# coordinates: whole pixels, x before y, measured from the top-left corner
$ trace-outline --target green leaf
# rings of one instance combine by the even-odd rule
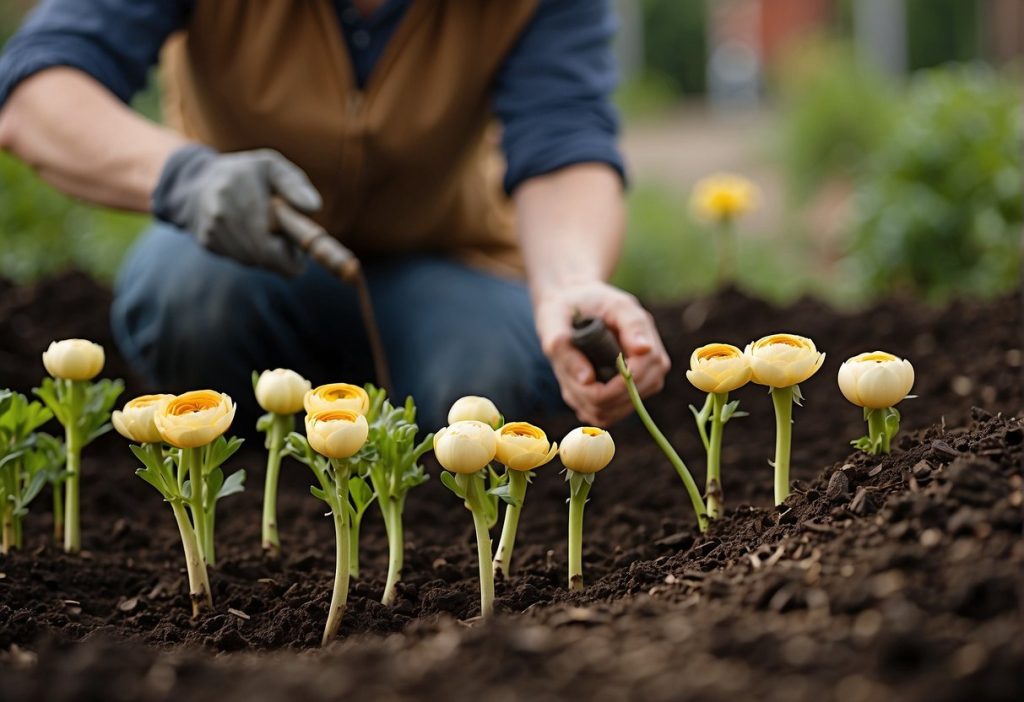
[[[330,506],[330,501],[328,500],[327,495],[324,490],[315,486],[310,486],[310,491],[313,496],[329,504]]]
[[[258,382],[261,375],[260,371],[253,370],[251,373],[251,380],[253,392],[255,393]]]
[[[47,481],[47,477],[45,473],[41,472],[37,472],[32,476],[19,501],[21,506],[27,506],[39,493]]]
[[[270,431],[274,423],[274,414],[268,412],[263,415],[257,420],[256,427],[257,431],[269,434]],[[269,435],[268,440],[269,442]]]
[[[218,467],[209,472],[204,478],[206,485],[206,495],[213,495],[216,500],[224,484],[224,473],[222,469]]]
[[[166,488],[163,480],[160,475],[147,467],[136,469],[136,475],[144,480],[156,489],[166,499],[171,499],[171,496]],[[186,481],[187,490],[183,490],[183,496],[187,500],[190,496],[190,484]]]
[[[239,493],[244,490],[244,484],[246,476],[245,470],[239,470],[229,476],[224,480],[222,485],[215,495],[217,500],[233,494]]]
[[[457,483],[454,475],[447,471],[442,471],[440,475],[440,479],[443,485],[446,487],[458,497],[464,500],[466,499],[466,494]]]

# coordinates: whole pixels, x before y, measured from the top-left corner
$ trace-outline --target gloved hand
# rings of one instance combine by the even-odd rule
[[[275,151],[267,149],[221,154],[205,146],[193,144],[181,148],[168,158],[152,196],[152,211],[157,218],[174,224],[193,235],[200,244],[212,252],[229,257],[243,264],[271,269],[290,276],[299,274],[305,265],[302,253],[284,237],[271,231],[270,200],[273,195],[279,195],[294,207],[307,212],[317,211],[322,205],[321,197],[302,170]]]

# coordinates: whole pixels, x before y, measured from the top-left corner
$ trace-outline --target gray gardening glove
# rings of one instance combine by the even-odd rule
[[[248,265],[266,268],[290,276],[299,274],[304,266],[304,257],[296,246],[271,230],[270,202],[273,195],[278,195],[295,208],[308,212],[319,210],[323,201],[304,172],[277,152],[269,149],[221,154],[205,146],[194,144],[180,148],[168,158],[152,197],[153,214],[160,219],[176,225],[192,235],[206,249]]]

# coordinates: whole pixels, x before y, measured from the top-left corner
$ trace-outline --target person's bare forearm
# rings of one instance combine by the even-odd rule
[[[141,212],[149,211],[151,196],[168,156],[186,142],[185,138],[136,114],[90,76],[75,69],[61,67],[48,69],[29,78],[16,88],[0,113],[0,147],[32,166],[42,178],[68,195],[100,205]]]
[[[575,313],[601,318],[615,334],[628,359],[639,391],[645,396],[661,390],[670,363],[653,321],[635,297],[606,283],[620,254],[625,232],[625,210],[620,179],[610,167],[600,164],[581,164],[528,180],[515,193],[520,240],[526,263],[539,340],[559,383],[564,399],[584,422],[603,425],[616,421],[632,409],[622,378],[599,383],[589,362],[571,345],[572,319]]]
[[[520,240],[528,273],[531,291],[535,298],[549,288],[578,283],[605,281],[612,273],[620,252],[624,236],[625,219],[621,179],[611,168],[603,164],[581,164],[568,167],[524,182],[515,193]]]

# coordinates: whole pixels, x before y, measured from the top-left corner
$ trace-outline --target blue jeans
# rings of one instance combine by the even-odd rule
[[[111,315],[114,335],[122,354],[157,388],[168,393],[207,387],[229,393],[239,405],[238,421],[253,422],[257,412],[250,379],[252,371],[278,367],[292,368],[317,384],[341,381],[359,384],[374,380],[372,362],[354,291],[311,262],[299,277],[292,279],[242,265],[207,252],[186,235],[167,225],[157,224],[146,232],[128,255],[117,280]],[[366,263],[364,267],[399,401],[409,394],[416,400],[420,428],[431,431],[443,425],[451,403],[464,394],[490,396],[506,417],[528,419],[564,408],[549,362],[541,352],[525,285],[496,277],[439,256],[417,255]]]

